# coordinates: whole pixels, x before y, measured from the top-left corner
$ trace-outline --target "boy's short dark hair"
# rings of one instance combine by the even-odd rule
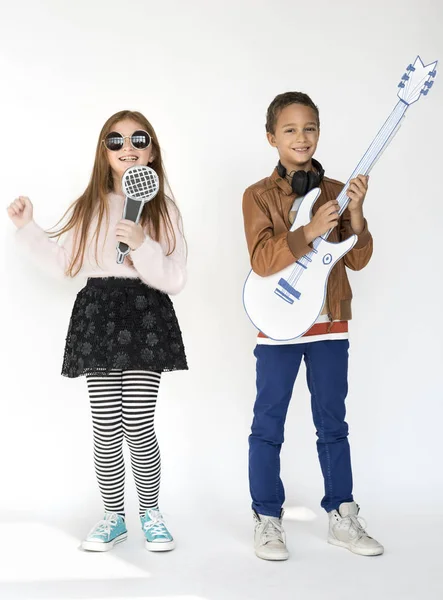
[[[309,96],[301,92],[286,92],[276,96],[269,106],[267,111],[266,126],[266,131],[273,134],[275,133],[275,128],[278,117],[281,111],[286,107],[292,104],[301,104],[309,107],[313,109],[317,117],[318,127],[320,127],[319,111],[317,107]]]

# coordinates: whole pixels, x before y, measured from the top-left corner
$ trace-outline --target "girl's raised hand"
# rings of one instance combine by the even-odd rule
[[[24,196],[20,196],[13,201],[7,208],[8,215],[9,217],[17,228],[20,229],[29,223],[33,218],[33,206],[29,198]]]

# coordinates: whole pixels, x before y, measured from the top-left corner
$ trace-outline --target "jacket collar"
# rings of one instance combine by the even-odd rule
[[[270,178],[285,195],[293,195],[294,193],[291,186],[287,180],[279,175],[276,167],[272,173],[270,177]]]

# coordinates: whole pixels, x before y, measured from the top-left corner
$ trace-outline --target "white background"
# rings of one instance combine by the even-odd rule
[[[29,195],[34,203],[36,222],[51,228],[88,183],[99,130],[110,115],[125,108],[142,111],[154,125],[160,140],[170,183],[182,212],[189,249],[189,284],[174,301],[187,349],[190,371],[164,375],[157,415],[157,430],[163,457],[161,508],[184,528],[181,536],[207,539],[196,516],[204,513],[209,523],[227,523],[238,514],[228,545],[244,537],[245,555],[252,554],[247,471],[247,443],[255,391],[254,332],[242,308],[242,286],[249,268],[241,210],[243,189],[271,173],[278,157],[264,138],[266,108],[277,93],[292,90],[307,92],[320,108],[321,134],[317,155],[330,177],[346,180],[395,104],[398,84],[407,64],[420,54],[425,64],[442,57],[443,6],[439,0],[339,1],[294,2],[290,0],[219,2],[81,0],[1,2],[0,70],[2,197],[3,208],[18,195]],[[442,510],[443,477],[441,441],[442,405],[441,246],[442,84],[438,77],[431,93],[410,108],[400,132],[372,172],[365,210],[374,239],[374,256],[365,271],[349,274],[354,293],[348,408],[356,497],[370,525],[386,514],[427,519],[430,536]],[[73,544],[90,528],[102,510],[93,470],[91,428],[85,381],[63,379],[59,374],[71,306],[82,281],[55,281],[36,271],[15,246],[13,226],[3,211],[1,276],[2,286],[1,484],[0,507],[6,521],[18,523],[26,539],[34,536],[23,522],[72,523]],[[304,507],[304,514],[318,520],[319,536],[325,536],[326,520],[319,506],[323,491],[303,368],[290,406],[282,455],[288,507]],[[136,500],[128,464],[127,512],[136,530]],[[397,541],[387,519],[376,535]],[[26,569],[5,579],[26,578]],[[217,532],[210,535],[209,545],[217,544]],[[304,553],[295,540],[296,555]],[[238,597],[225,591],[220,598]],[[216,590],[204,598],[218,598]]]

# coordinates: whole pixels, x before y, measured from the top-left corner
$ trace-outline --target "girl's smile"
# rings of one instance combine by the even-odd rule
[[[138,156],[134,155],[126,155],[128,156],[123,156],[119,158],[120,161],[127,162],[136,162],[139,158]]]

